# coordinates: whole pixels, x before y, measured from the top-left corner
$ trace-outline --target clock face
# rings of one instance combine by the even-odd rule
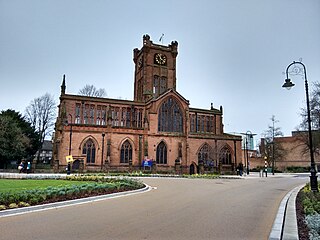
[[[155,55],[155,63],[161,65],[165,65],[166,63],[166,56],[164,54],[158,53]]]

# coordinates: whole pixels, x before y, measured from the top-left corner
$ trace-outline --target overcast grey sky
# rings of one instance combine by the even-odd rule
[[[142,36],[147,33],[156,44],[163,32],[163,44],[167,45],[174,40],[178,41],[177,76],[177,91],[190,101],[190,107],[209,109],[212,101],[217,109],[222,105],[224,110],[224,123],[226,132],[246,132],[248,129],[259,136],[270,126],[272,114],[279,120],[277,124],[287,136],[300,124],[300,108],[305,106],[305,92],[303,79],[299,76],[291,79],[297,84],[290,92],[281,87],[285,77],[282,73],[292,61],[297,61],[301,58],[307,69],[307,76],[312,89],[312,82],[320,81],[320,0],[199,0],[195,1],[171,0],[152,1],[148,0],[133,1],[128,0],[0,0],[0,110],[13,109],[23,113],[30,101],[49,92],[58,101],[63,74],[66,74],[67,93],[75,94],[87,83],[106,90],[108,97],[133,100],[133,82],[134,76],[133,49],[142,47]]]

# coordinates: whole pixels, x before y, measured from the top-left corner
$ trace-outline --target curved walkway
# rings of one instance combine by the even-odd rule
[[[296,214],[296,209],[295,204],[297,195],[300,190],[300,189],[304,187],[304,185],[302,185],[295,188],[288,193],[283,199],[281,203],[275,220],[269,237],[269,240],[299,240],[297,223]]]
[[[289,191],[286,195],[282,200],[279,207],[278,212],[274,221],[272,229],[269,236],[269,240],[299,240],[297,221],[296,214],[296,198],[299,191],[306,185],[301,185]],[[300,174],[277,174],[273,175],[269,174],[268,177],[282,177],[295,175],[297,176]],[[256,172],[252,174],[244,177],[244,178],[257,177],[261,177],[261,175],[258,176]],[[307,174],[302,174],[305,175]]]

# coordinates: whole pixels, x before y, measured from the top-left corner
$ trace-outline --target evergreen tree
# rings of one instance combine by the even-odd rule
[[[39,135],[31,125],[22,117],[20,113],[16,112],[13,110],[7,110],[0,113],[0,168],[7,167],[8,162],[14,160],[19,161],[23,158],[32,159],[33,155],[36,153],[39,148],[40,144],[40,139]]]

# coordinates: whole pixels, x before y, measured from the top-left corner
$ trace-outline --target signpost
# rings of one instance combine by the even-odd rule
[[[73,159],[72,155],[68,155],[67,157],[66,155],[67,166],[67,170],[66,168],[67,172],[67,175],[70,175],[71,169],[71,162],[72,164],[74,160]]]
[[[145,170],[146,167],[150,169],[148,170],[151,170],[153,164],[153,160],[151,159],[147,159],[142,161],[142,165],[144,168]]]
[[[68,155],[67,157],[66,155],[66,159],[67,163],[69,163],[74,161],[72,155]]]

